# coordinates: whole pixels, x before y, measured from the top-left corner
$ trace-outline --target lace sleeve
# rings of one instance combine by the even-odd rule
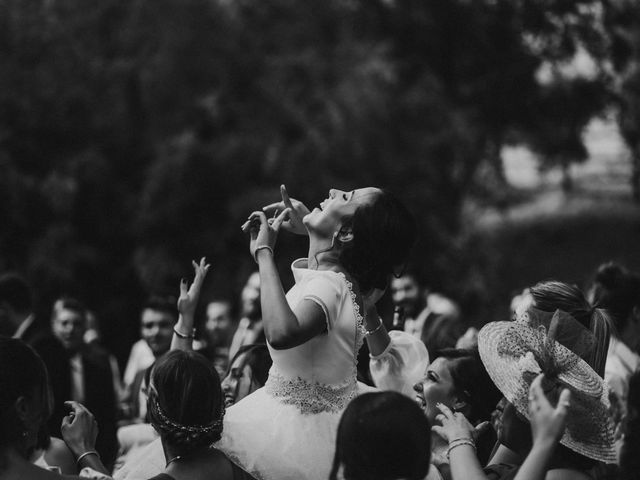
[[[422,341],[405,332],[397,331],[390,331],[389,335],[391,340],[385,351],[379,355],[370,357],[370,370],[375,385],[382,390],[391,390],[399,392],[413,398],[413,385],[422,378],[429,363],[429,355],[426,347]]]

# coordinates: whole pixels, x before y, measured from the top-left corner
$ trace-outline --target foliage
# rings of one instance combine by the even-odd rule
[[[64,292],[80,296],[113,328],[105,329],[107,341],[123,355],[127,345],[114,339],[135,335],[138,309],[147,292],[176,292],[179,277],[189,274],[190,259],[206,254],[214,264],[205,295],[234,295],[253,266],[239,226],[252,210],[277,198],[278,184],[286,183],[291,194],[312,205],[323,199],[329,187],[384,186],[400,193],[418,218],[421,238],[413,260],[441,286],[465,280],[459,247],[460,213],[466,195],[475,188],[479,166],[488,161],[500,168],[499,148],[507,142],[528,141],[550,160],[571,161],[582,159],[581,128],[605,101],[584,103],[585,97],[600,94],[605,77],[540,84],[536,75],[543,64],[567,62],[581,46],[599,60],[604,55],[595,23],[597,1],[503,0],[365,0],[292,1],[133,0],[70,1],[0,0],[0,222],[0,268],[25,271],[40,294],[40,310],[44,318],[53,298]],[[303,242],[283,235],[279,248],[304,256]],[[279,256],[283,273],[291,259]]]
[[[611,65],[617,76],[617,80],[614,91],[617,95],[618,119],[620,130],[631,152],[632,158],[632,175],[631,182],[635,201],[640,203],[640,4],[631,0],[606,0],[605,7],[604,24],[610,38],[610,53]]]

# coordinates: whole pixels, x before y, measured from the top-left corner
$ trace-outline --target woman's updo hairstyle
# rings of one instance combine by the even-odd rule
[[[329,480],[336,480],[341,466],[344,480],[383,480],[394,479],[421,480],[426,477],[430,466],[431,431],[429,422],[419,406],[412,400],[397,392],[386,391],[362,394],[351,401],[343,413],[338,427],[335,456]]]
[[[577,286],[558,281],[553,280],[540,282],[529,289],[534,302],[534,307],[539,310],[550,313],[560,310],[570,315],[593,334],[596,343],[588,357],[584,359],[600,376],[604,377],[604,370],[611,332],[611,321],[608,314],[602,309],[593,307],[589,302],[582,291]]]
[[[24,440],[25,427],[15,411],[15,403],[21,396],[30,399],[36,395],[41,396],[41,404],[43,409],[42,422],[46,421],[49,415],[48,381],[46,367],[41,359],[35,351],[21,340],[0,336],[0,447],[12,445],[22,449],[25,445],[20,445]],[[24,456],[30,453],[25,450],[21,452]]]
[[[351,218],[343,225],[351,227],[353,235],[353,240],[345,244],[340,256],[341,263],[357,282],[362,292],[367,293],[374,288],[385,289],[391,274],[400,274],[416,238],[416,226],[414,218],[408,210],[394,195],[382,189],[372,202],[359,206]]]
[[[601,265],[597,270],[591,290],[592,300],[594,305],[606,309],[610,314],[617,332],[621,332],[626,328],[635,307],[640,307],[640,275],[631,272],[622,266],[615,263],[612,262]]]
[[[221,439],[224,407],[219,377],[212,363],[198,352],[174,350],[169,352],[158,360],[152,369],[148,403],[148,414],[150,422],[166,442],[179,452],[187,452],[213,443]]]

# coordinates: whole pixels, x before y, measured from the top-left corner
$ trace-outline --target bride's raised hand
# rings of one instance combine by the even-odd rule
[[[281,212],[286,208],[290,209],[290,213],[287,219],[282,224],[282,228],[292,233],[302,235],[307,235],[308,233],[302,221],[303,217],[309,213],[310,213],[309,209],[301,202],[295,199],[290,198],[286,189],[285,185],[281,185],[280,190],[282,201],[273,203],[262,208],[263,212],[268,216],[274,216]],[[270,218],[269,222],[274,223]]]
[[[261,211],[254,212],[250,215],[248,220],[242,227],[243,232],[250,234],[250,253],[257,262],[256,253],[262,249],[267,249],[273,253],[280,227],[286,219],[290,212],[290,208],[285,208],[271,223],[266,217],[265,213]]]
[[[192,319],[194,315],[201,289],[205,278],[210,267],[210,264],[206,263],[205,257],[202,257],[199,263],[192,261],[195,273],[194,281],[189,287],[187,280],[183,278],[180,284],[180,295],[177,302],[178,311],[182,316],[183,318]]]

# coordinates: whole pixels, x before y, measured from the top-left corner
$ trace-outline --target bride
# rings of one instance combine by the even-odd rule
[[[372,355],[382,352],[390,341],[373,304],[383,292],[392,273],[401,269],[415,238],[415,226],[411,216],[404,206],[389,193],[372,187],[346,192],[331,188],[328,197],[310,212],[299,202],[290,200],[282,187],[283,202],[265,208],[266,212],[253,212],[243,227],[250,235],[250,251],[258,263],[261,282],[261,302],[265,332],[273,362],[269,377],[264,387],[228,410],[222,439],[217,446],[248,472],[260,479],[326,479],[329,475],[340,414],[359,391],[356,376],[356,356],[366,336]],[[295,286],[285,296],[273,256],[276,239],[281,225],[295,232],[309,234],[309,257],[292,262]],[[280,214],[270,223],[266,216],[273,211]]]
[[[282,201],[252,213],[242,228],[250,237],[250,252],[258,264],[261,283],[261,303],[265,333],[273,363],[266,385],[228,409],[225,416],[223,434],[216,447],[257,479],[327,479],[330,472],[340,415],[351,399],[366,388],[356,381],[356,356],[366,337],[373,360],[389,354],[390,338],[376,311],[375,304],[382,294],[392,273],[400,273],[415,239],[416,231],[414,220],[406,208],[392,194],[377,188],[362,188],[347,192],[331,189],[327,198],[311,211],[300,202],[289,198],[284,185],[281,189]],[[281,228],[309,237],[309,257],[293,261],[292,268],[295,284],[286,296],[273,258],[276,240]],[[188,312],[176,324],[173,347],[190,348],[194,316]],[[377,367],[378,376],[387,374],[392,384],[398,370],[418,363],[402,361],[402,352]],[[206,269],[199,267],[191,290],[184,285],[181,298],[198,292]],[[423,363],[418,365],[418,376],[422,373]]]

